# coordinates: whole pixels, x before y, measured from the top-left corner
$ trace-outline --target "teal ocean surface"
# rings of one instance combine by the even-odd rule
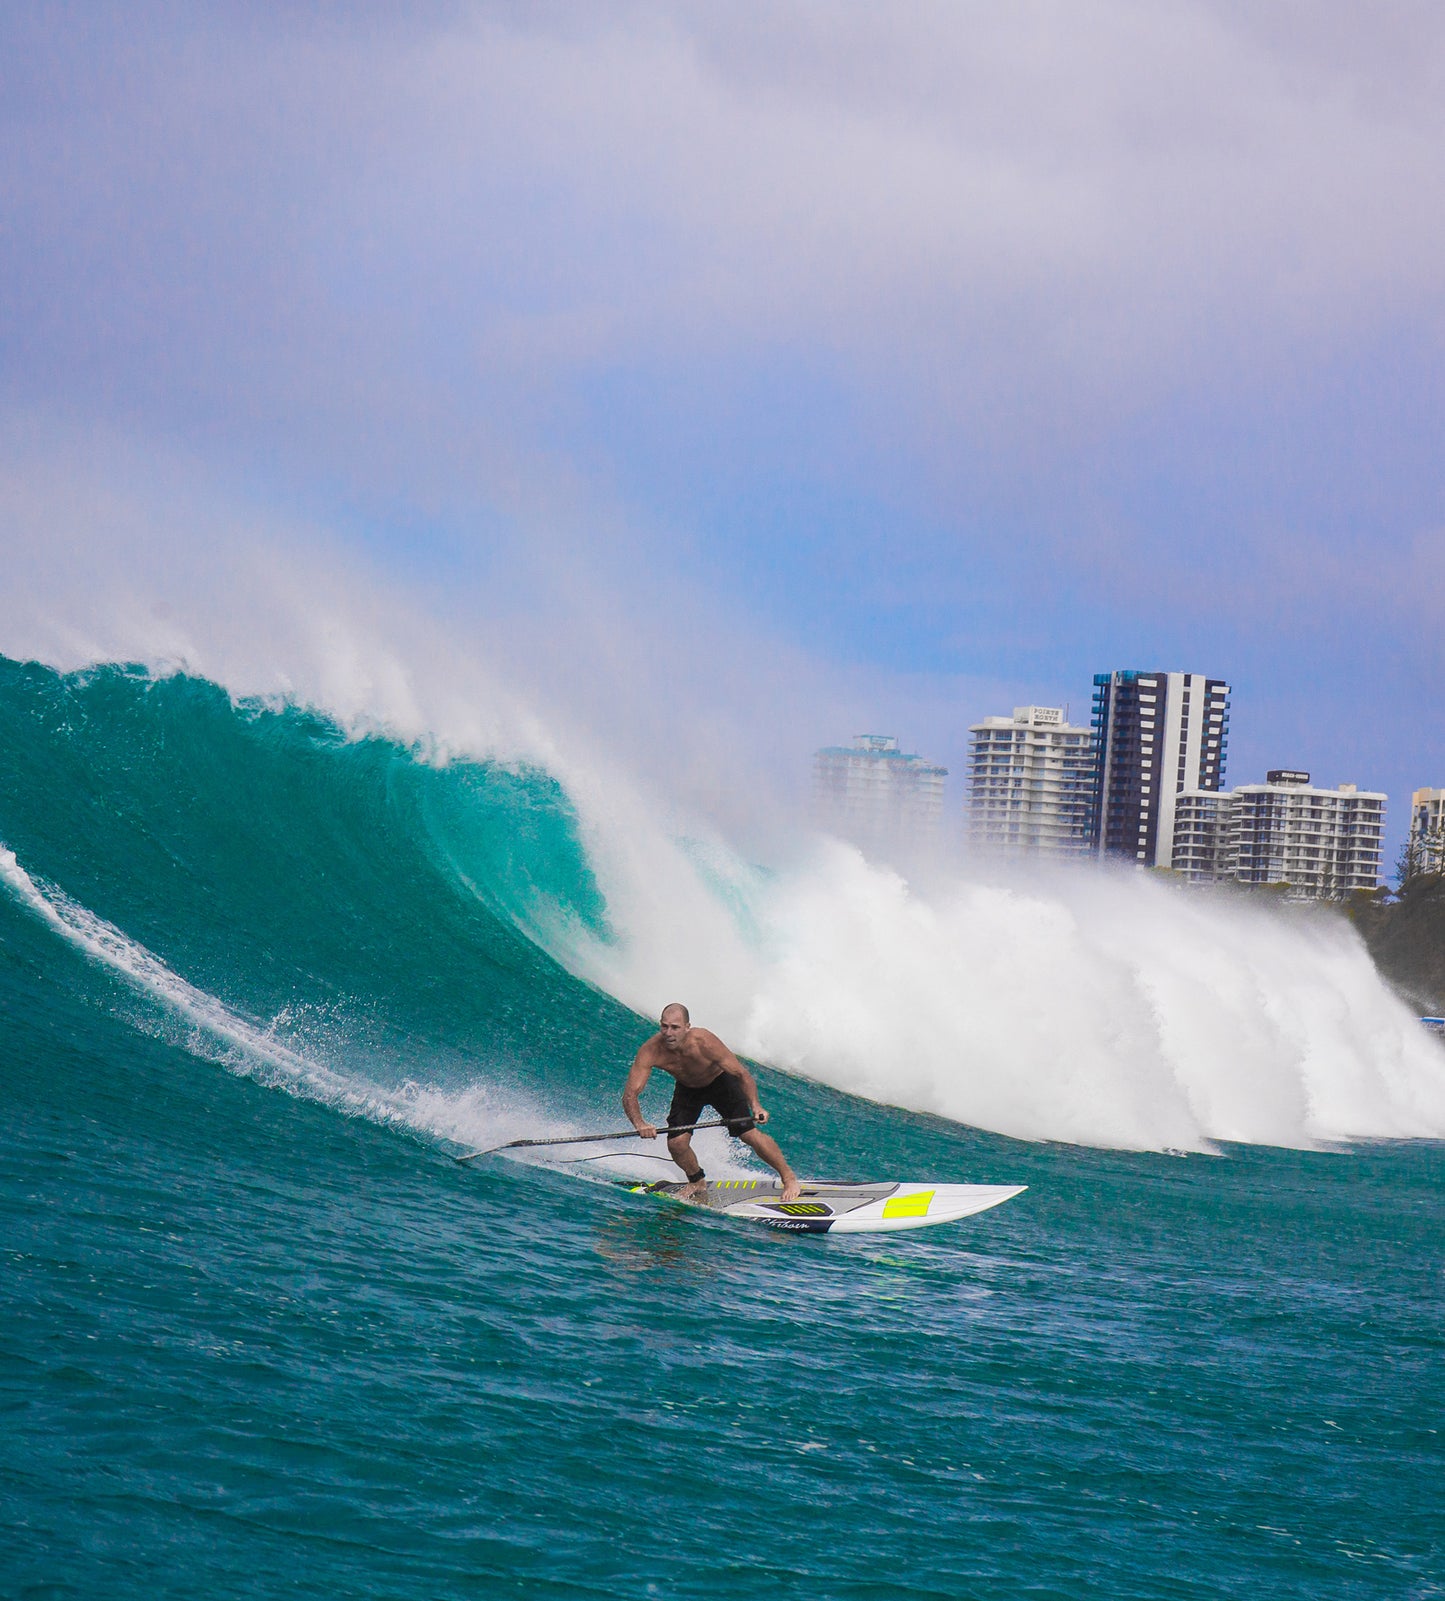
[[[824,1176],[1028,1184],[1020,1198],[959,1226],[896,1236],[805,1239],[743,1227],[627,1194],[601,1172],[498,1159],[460,1168],[451,1151],[540,1129],[617,1127],[619,1079],[650,1023],[571,971],[540,926],[607,944],[612,914],[567,792],[540,769],[481,762],[427,762],[400,743],[352,736],[297,707],[236,704],[214,684],[114,667],[70,675],[0,659],[0,1594],[17,1597],[337,1597],[982,1598],[1425,1598],[1445,1595],[1445,1146],[1433,1139],[1354,1142],[1346,1152],[1235,1144],[1183,1156],[1011,1139],[760,1067],[775,1129],[800,1170]]]

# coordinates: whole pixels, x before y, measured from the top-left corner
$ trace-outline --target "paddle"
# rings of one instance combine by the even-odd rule
[[[454,1156],[455,1162],[466,1163],[484,1155],[515,1148],[590,1143],[626,1138],[644,1138],[635,1129],[560,1138],[538,1139],[518,1139],[496,1146]],[[669,1135],[716,1127],[727,1126],[729,1119],[717,1119],[658,1131]]]

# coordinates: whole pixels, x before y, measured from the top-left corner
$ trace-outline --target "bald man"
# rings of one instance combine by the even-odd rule
[[[783,1185],[782,1200],[796,1199],[801,1184],[773,1139],[754,1125],[767,1123],[769,1114],[760,1106],[756,1083],[751,1073],[717,1037],[706,1029],[691,1027],[688,1009],[679,1003],[671,1003],[661,1013],[659,1031],[640,1048],[629,1072],[622,1098],[626,1114],[640,1137],[654,1139],[659,1131],[642,1118],[639,1097],[655,1069],[662,1069],[677,1081],[668,1116],[668,1151],[694,1190],[706,1177],[692,1150],[689,1133],[673,1131],[698,1122],[704,1106],[711,1106],[726,1120],[729,1133],[742,1140],[778,1173]]]

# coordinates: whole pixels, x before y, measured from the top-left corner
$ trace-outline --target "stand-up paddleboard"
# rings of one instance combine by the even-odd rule
[[[633,1193],[699,1206],[729,1217],[752,1221],[790,1232],[827,1233],[889,1232],[953,1222],[995,1206],[1021,1193],[1027,1186],[935,1185],[908,1183],[839,1184],[822,1181],[803,1181],[799,1197],[785,1202],[780,1180],[706,1180],[699,1188],[685,1182],[640,1183],[618,1178],[615,1182]],[[634,1129],[604,1133],[515,1139],[504,1144],[454,1155],[454,1161],[464,1164],[489,1155],[520,1148],[549,1147],[607,1142],[636,1136]],[[671,1132],[688,1132],[726,1125],[726,1119],[686,1125]]]
[[[632,1192],[704,1207],[724,1216],[756,1222],[787,1231],[814,1233],[854,1233],[896,1231],[953,1222],[997,1205],[1021,1193],[1027,1186],[931,1185],[909,1183],[840,1184],[804,1181],[798,1199],[784,1202],[778,1180],[709,1180],[695,1193],[687,1183],[627,1183]]]

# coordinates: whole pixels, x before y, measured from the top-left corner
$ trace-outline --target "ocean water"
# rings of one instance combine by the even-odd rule
[[[1445,1334],[1445,1054],[1377,984],[1346,929],[1195,908],[1128,887],[960,885],[930,900],[832,846],[793,872],[756,874],[704,840],[652,844],[624,801],[524,760],[450,758],[292,706],[236,702],[214,683],[111,666],[69,675],[0,659],[0,1590],[8,1596],[1065,1598],[1445,1596]],[[574,1168],[496,1159],[460,1168],[450,1152],[527,1133],[618,1126],[618,1086],[655,998],[680,983],[766,1061],[758,1080],[794,1165],[814,1175],[1029,1184],[1025,1195],[960,1226],[897,1236],[810,1239],[755,1231],[629,1195],[606,1175],[650,1170],[639,1157]],[[688,926],[700,931],[693,967],[676,950]],[[740,1162],[714,1143],[709,1169]]]

